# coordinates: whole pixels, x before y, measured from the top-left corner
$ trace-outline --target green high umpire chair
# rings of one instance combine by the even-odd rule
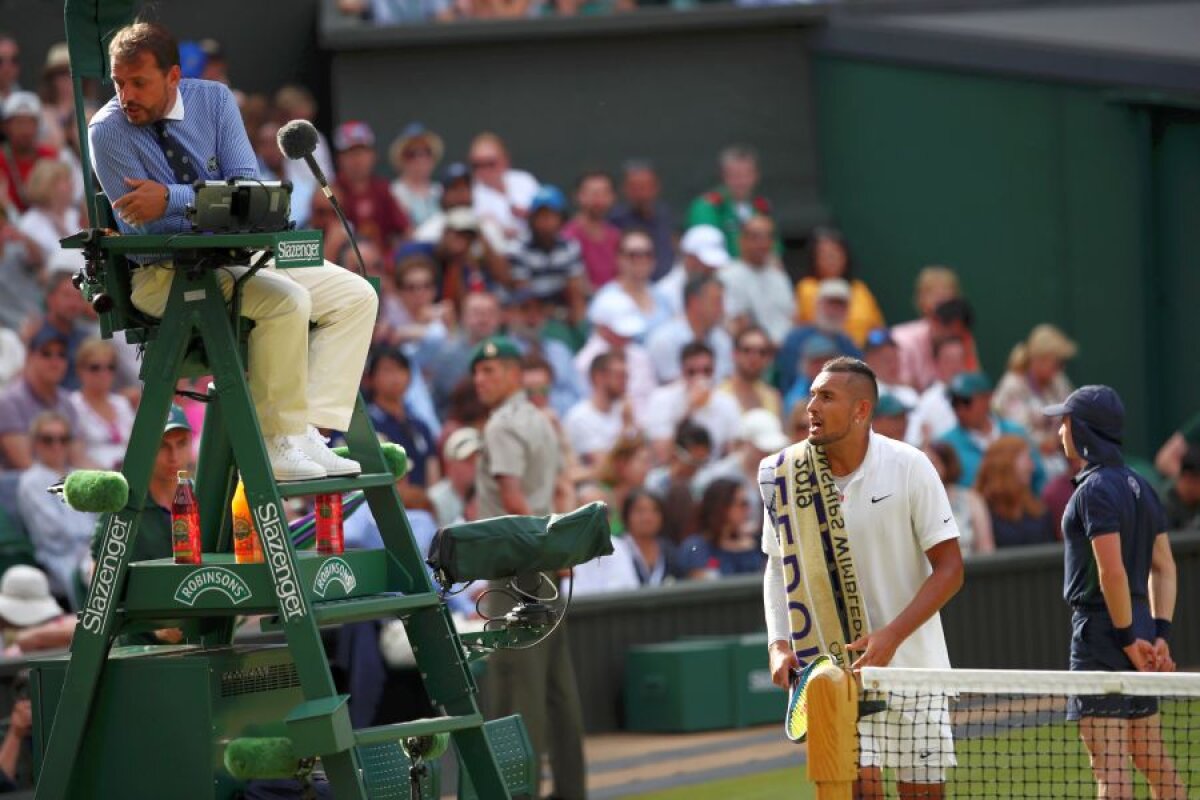
[[[124,673],[111,652],[117,635],[185,624],[198,631],[199,646],[150,651],[142,663],[170,665],[219,653],[238,656],[232,637],[234,616],[265,613],[287,643],[274,654],[288,664],[230,672],[246,682],[292,674],[301,701],[280,717],[256,718],[254,705],[226,719],[229,729],[205,731],[204,746],[176,753],[178,760],[203,759],[212,776],[203,786],[162,786],[161,798],[221,797],[220,750],[234,736],[286,736],[299,760],[320,759],[338,800],[376,796],[370,772],[382,745],[392,746],[400,765],[399,743],[448,732],[475,792],[488,799],[510,797],[477,703],[477,688],[451,617],[423,563],[376,436],[359,397],[346,438],[350,457],[362,464],[362,475],[279,485],[274,481],[246,380],[242,345],[246,326],[237,311],[237,292],[231,308],[225,303],[211,267],[225,263],[260,265],[273,255],[278,268],[302,268],[322,262],[320,233],[308,231],[219,235],[125,236],[98,227],[111,213],[84,170],[93,228],[64,241],[85,251],[87,265],[78,283],[99,312],[104,337],[121,332],[145,349],[141,375],[145,385],[122,470],[130,489],[126,507],[99,520],[99,557],[54,704],[41,707],[35,739],[38,800],[144,796],[116,791],[127,765],[97,766],[97,773],[76,768],[117,746],[89,733],[115,725],[140,736],[138,708],[113,701],[105,680]],[[196,476],[205,556],[202,565],[178,565],[169,560],[129,562],[156,454],[179,376],[213,374]],[[379,618],[403,618],[427,693],[439,717],[353,730],[345,696],[337,694],[318,627]],[[283,501],[287,497],[348,491],[362,489],[383,537],[384,549],[328,556],[296,551],[288,531]],[[90,164],[81,89],[84,78],[108,79],[107,41],[134,13],[136,5],[128,0],[66,0],[66,24],[84,164]],[[131,306],[127,255],[170,252],[176,270],[163,319],[149,319]],[[266,563],[236,564],[231,550],[230,501],[240,469]]]

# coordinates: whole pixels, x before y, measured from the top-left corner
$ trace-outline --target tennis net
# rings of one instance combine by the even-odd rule
[[[921,784],[944,782],[945,797],[988,798],[1200,797],[1200,674],[1190,674],[866,668],[861,671],[862,700],[856,740],[858,765],[880,767],[883,780],[879,796],[897,797],[896,781]],[[1100,794],[1098,778],[1106,782],[1108,794]]]

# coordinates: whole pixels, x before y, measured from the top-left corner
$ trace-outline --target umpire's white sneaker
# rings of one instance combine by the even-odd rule
[[[359,463],[347,458],[342,457],[333,452],[327,445],[326,440],[315,427],[309,425],[305,435],[292,437],[293,441],[300,451],[310,460],[321,467],[329,477],[354,476],[361,474],[361,467]]]
[[[275,480],[279,482],[314,480],[327,477],[326,470],[303,453],[292,440],[296,437],[280,436],[270,436],[265,439],[267,453]]]

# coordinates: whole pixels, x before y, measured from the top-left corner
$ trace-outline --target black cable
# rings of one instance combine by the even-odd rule
[[[330,190],[326,195],[335,211],[347,234],[359,264],[359,271],[362,278],[367,279],[365,264],[360,252],[352,230],[348,222],[334,193]]]

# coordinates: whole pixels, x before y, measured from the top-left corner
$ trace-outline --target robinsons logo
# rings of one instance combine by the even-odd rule
[[[355,574],[349,565],[342,558],[334,557],[328,559],[319,569],[314,580],[313,591],[318,597],[325,598],[333,583],[338,583],[341,587],[342,594],[347,596],[355,589],[357,582]]]
[[[251,589],[243,579],[233,571],[219,567],[204,567],[191,573],[181,581],[174,595],[176,601],[190,607],[193,606],[199,596],[207,592],[212,591],[222,594],[236,606],[252,597]]]

